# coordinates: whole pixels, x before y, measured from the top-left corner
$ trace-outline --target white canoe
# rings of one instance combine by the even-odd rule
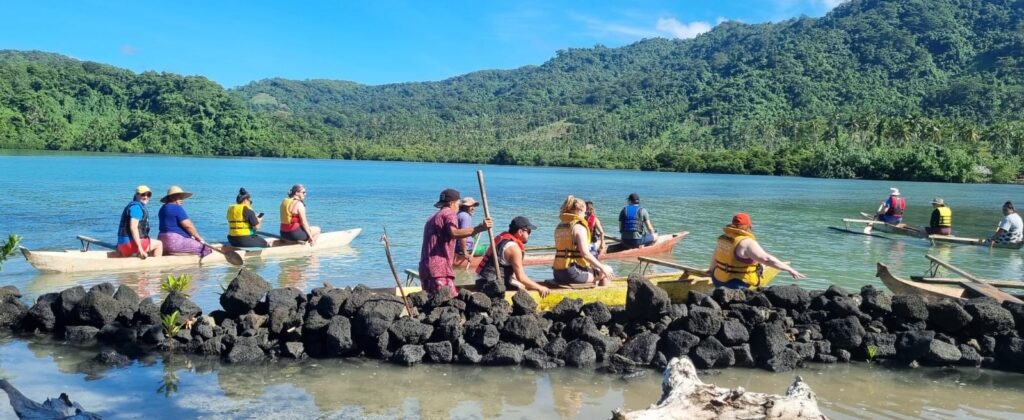
[[[37,269],[44,272],[56,272],[63,273],[97,271],[141,270],[181,266],[212,265],[223,265],[228,263],[222,254],[215,252],[205,257],[201,261],[197,255],[167,255],[159,257],[151,257],[144,260],[136,257],[120,257],[116,252],[67,250],[63,251],[32,251],[23,247],[19,247],[22,253],[30,264]],[[245,251],[238,251],[243,257]]]
[[[948,243],[972,245],[986,247],[1014,249],[1021,249],[1024,243],[994,243],[989,242],[985,239],[962,237],[947,235],[940,235],[934,234],[927,237],[933,242],[944,242]]]
[[[315,246],[308,243],[289,244],[283,245],[277,245],[266,248],[245,248],[239,249],[239,252],[245,251],[247,256],[257,256],[261,258],[275,257],[296,256],[306,255],[325,250],[338,248],[349,245],[361,232],[360,228],[322,233],[318,236]],[[271,240],[271,244],[276,244],[278,241]]]

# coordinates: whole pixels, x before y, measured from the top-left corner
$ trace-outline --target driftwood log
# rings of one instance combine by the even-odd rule
[[[67,394],[63,393],[56,399],[48,399],[41,404],[26,397],[5,379],[0,379],[0,388],[7,393],[11,405],[19,419],[26,420],[61,419],[84,420],[95,420],[102,419],[99,415],[86,411],[77,403],[71,401]]]
[[[686,357],[672,359],[666,369],[662,386],[663,394],[660,401],[646,410],[627,412],[620,409],[614,413],[613,418],[617,420],[634,419],[738,419],[826,419],[819,409],[815,395],[807,384],[798,375],[795,381],[787,390],[784,396],[750,392],[745,391],[741,386],[735,389],[721,388],[711,384],[705,384],[698,377],[695,365]]]

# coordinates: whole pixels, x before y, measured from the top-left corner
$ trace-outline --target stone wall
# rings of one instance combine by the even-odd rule
[[[892,296],[867,285],[855,294],[834,286],[822,291],[808,291],[793,285],[773,286],[760,292],[717,289],[710,295],[692,293],[687,304],[672,304],[663,290],[640,277],[629,279],[629,298],[624,308],[566,299],[551,311],[539,313],[533,300],[525,293],[517,294],[511,301],[463,290],[455,297],[410,294],[416,316],[406,316],[402,299],[361,286],[347,288],[319,287],[306,294],[291,288],[272,289],[261,277],[243,269],[220,298],[222,308],[206,314],[183,294],[171,293],[161,302],[140,298],[130,287],[101,284],[87,290],[80,286],[40,296],[30,307],[21,302],[17,288],[0,288],[0,326],[22,335],[54,334],[72,344],[90,345],[97,341],[107,349],[97,357],[105,363],[123,363],[148,352],[186,352],[220,357],[228,363],[253,362],[283,358],[370,357],[407,365],[427,362],[526,366],[542,369],[564,366],[583,367],[599,366],[614,373],[630,373],[649,367],[664,368],[670,359],[687,355],[699,369],[747,366],[782,372],[808,362],[825,363],[871,360],[902,364],[983,366],[1024,372],[1024,342],[1019,335],[1024,323],[1024,304],[997,304],[989,298],[928,303],[916,296]],[[160,317],[178,311],[188,322],[174,337],[165,337]]]

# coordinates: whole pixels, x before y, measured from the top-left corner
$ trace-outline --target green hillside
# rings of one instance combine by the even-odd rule
[[[152,73],[142,74],[41,53],[0,52],[0,147],[233,155],[298,156],[572,166],[815,176],[821,177],[1004,182],[1018,179],[1024,168],[1024,2],[1008,0],[852,0],[819,19],[801,18],[774,24],[723,23],[710,32],[691,40],[649,39],[621,48],[564,49],[545,64],[506,71],[480,71],[443,81],[370,86],[341,81],[268,79],[227,91],[204,78]]]

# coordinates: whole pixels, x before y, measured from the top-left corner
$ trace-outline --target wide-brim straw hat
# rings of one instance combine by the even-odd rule
[[[175,185],[169,188],[166,195],[160,199],[160,203],[166,203],[178,199],[177,196],[181,196],[180,199],[185,199],[191,197],[192,193],[184,191],[180,186]]]

